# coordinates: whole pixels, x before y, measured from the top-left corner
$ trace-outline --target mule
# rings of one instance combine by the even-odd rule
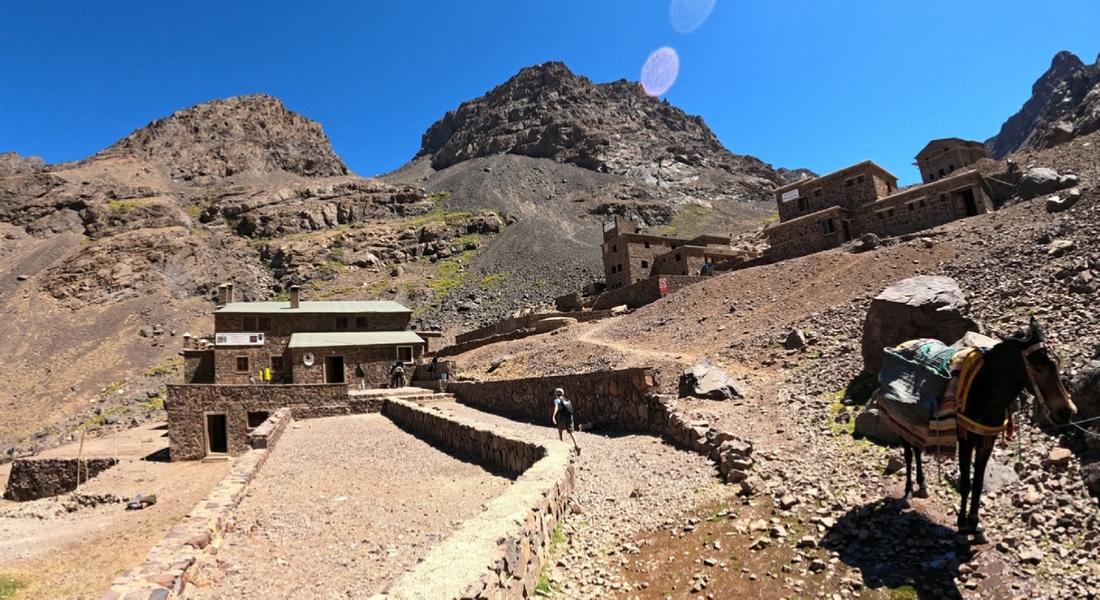
[[[1067,424],[1077,410],[1062,381],[1058,357],[1046,341],[1044,331],[1033,317],[1027,330],[1005,338],[984,353],[983,365],[974,377],[965,405],[955,414],[960,423],[958,430],[959,490],[961,501],[957,523],[957,535],[960,543],[985,544],[987,540],[979,523],[979,510],[985,472],[997,435],[979,435],[961,425],[967,420],[982,428],[997,430],[1004,424],[1012,403],[1026,387],[1040,400],[1050,420],[1056,424]],[[913,498],[912,463],[915,456],[918,491],[918,497],[927,497],[920,449],[903,440],[906,469],[905,499]],[[968,498],[971,503],[967,511]]]

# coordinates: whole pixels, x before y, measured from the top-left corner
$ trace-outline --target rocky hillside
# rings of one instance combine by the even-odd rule
[[[1064,51],[1055,56],[1050,67],[1032,86],[1032,95],[1020,110],[1003,124],[999,133],[985,142],[992,158],[1001,158],[1021,150],[1049,148],[1100,129],[1100,56],[1093,65],[1086,65],[1074,54]]]
[[[31,173],[41,171],[45,165],[44,160],[37,156],[21,157],[14,151],[0,152],[0,177],[6,177],[12,175],[24,173]]]
[[[595,171],[619,174],[652,184],[668,186],[686,185],[698,179],[703,170],[719,169],[737,177],[749,192],[764,193],[782,180],[770,166],[755,158],[732,154],[721,143],[700,117],[687,115],[684,111],[647,95],[640,84],[623,80],[598,85],[573,73],[561,62],[551,62],[522,69],[518,74],[481,97],[461,104],[456,110],[450,111],[425,132],[418,157],[430,157],[432,167],[438,171],[469,159],[502,154],[515,154],[537,158],[546,158]]]
[[[345,176],[349,171],[333,150],[320,124],[287,110],[278,98],[259,94],[212,101],[178,111],[168,117],[156,120],[97,154],[94,158],[133,156],[144,158],[169,167],[171,179],[197,185],[209,184],[239,174],[268,175],[281,172],[308,177]]]

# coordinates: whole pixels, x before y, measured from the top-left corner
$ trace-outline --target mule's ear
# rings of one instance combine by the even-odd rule
[[[1030,319],[1029,328],[1029,337],[1036,341],[1045,341],[1045,334],[1037,320],[1033,315]]]

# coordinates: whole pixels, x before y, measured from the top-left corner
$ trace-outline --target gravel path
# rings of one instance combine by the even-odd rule
[[[559,544],[554,567],[548,574],[556,598],[605,598],[609,592],[625,591],[631,587],[618,570],[627,555],[635,551],[632,541],[640,534],[683,522],[697,507],[727,500],[737,490],[719,481],[714,463],[698,454],[677,449],[655,436],[609,431],[581,432],[575,434],[582,453],[575,457],[576,483],[573,499],[580,512],[567,515],[562,526],[564,541]],[[557,434],[553,427],[517,422],[458,404],[438,406],[444,412],[517,430],[558,444]]]
[[[299,421],[287,430],[236,512],[236,530],[228,535],[213,564],[204,566],[187,596],[195,598],[362,598],[377,593],[404,571],[411,568],[436,544],[510,485],[509,479],[450,456],[402,430],[380,415],[362,415]]]

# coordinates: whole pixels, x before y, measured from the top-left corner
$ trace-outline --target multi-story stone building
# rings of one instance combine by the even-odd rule
[[[892,236],[915,232],[968,216],[993,211],[989,186],[970,160],[977,153],[957,144],[946,144],[951,140],[938,140],[929,144],[917,159],[919,163],[935,167],[935,181],[898,190],[896,177],[872,161],[865,161],[823,176],[803,180],[778,188],[775,193],[780,222],[764,230],[771,247],[764,253],[769,261],[779,261],[836,247],[868,232],[883,236]],[[963,162],[964,157],[966,164],[945,172],[945,177],[938,176],[943,160]],[[948,169],[955,164],[948,161]],[[922,157],[930,158],[922,163]]]
[[[949,176],[959,169],[965,169],[973,165],[979,160],[988,156],[985,146],[980,142],[963,140],[959,138],[947,138],[930,141],[917,155],[915,164],[921,172],[922,182],[929,183]]]

